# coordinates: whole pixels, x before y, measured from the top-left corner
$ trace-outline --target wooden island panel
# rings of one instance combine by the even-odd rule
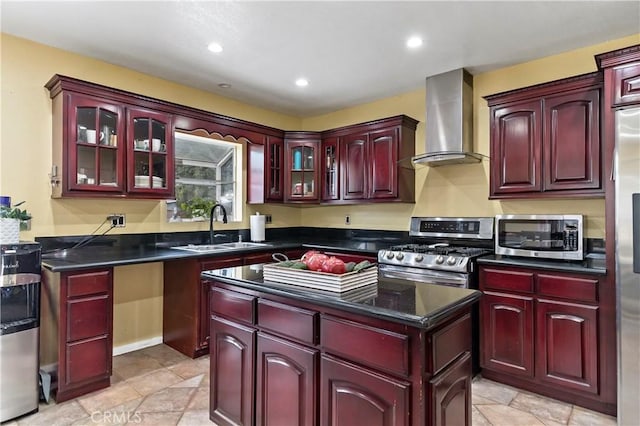
[[[471,305],[461,308],[431,327],[410,325],[347,311],[334,307],[248,289],[206,277],[210,291],[212,344],[211,361],[211,396],[210,419],[219,425],[275,424],[368,426],[372,425],[413,426],[454,424],[471,425]],[[245,322],[232,321],[233,309],[227,312],[216,298],[223,294],[225,300],[235,293],[238,300],[256,297],[254,323],[251,327]],[[249,418],[249,408],[241,411],[240,407],[254,407],[255,411]],[[232,348],[220,353],[224,345]]]

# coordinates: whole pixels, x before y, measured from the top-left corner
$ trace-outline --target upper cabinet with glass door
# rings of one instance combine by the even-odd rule
[[[129,193],[150,194],[172,194],[174,181],[173,158],[168,154],[173,152],[173,136],[170,115],[137,108],[129,108],[127,112],[127,133],[129,144],[127,151],[128,176],[127,181],[127,189]]]
[[[319,201],[320,141],[318,133],[310,135],[305,132],[288,132],[285,136],[285,201],[289,202],[296,201]]]
[[[118,147],[122,142],[124,124],[122,108],[106,101],[94,98],[72,95],[69,99],[69,107],[70,117],[75,118],[67,121],[67,135],[66,142],[68,166],[66,172],[68,190],[73,191],[83,191],[89,193],[121,193],[124,188],[124,175],[123,150]]]
[[[46,85],[52,99],[53,123],[53,164],[50,174],[53,197],[121,197],[144,198],[172,198],[174,185],[173,178],[173,140],[172,115],[152,110],[154,104],[145,98],[140,104],[150,105],[151,109],[136,106],[139,99],[136,95],[62,76],[55,75]]]

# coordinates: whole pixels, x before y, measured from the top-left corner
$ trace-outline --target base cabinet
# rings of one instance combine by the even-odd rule
[[[256,425],[298,425],[311,426],[317,424],[316,383],[316,373],[318,365],[318,351],[298,344],[274,337],[258,331],[256,365]]]
[[[483,349],[481,353],[481,363],[484,368],[490,368],[512,374],[529,377],[534,376],[533,329],[534,318],[533,309],[533,297],[486,292],[481,303],[482,316],[483,320],[481,326],[483,338]]]
[[[376,372],[340,360],[327,355],[323,355],[321,369],[321,401],[322,407],[321,426],[408,426],[410,422],[409,409],[410,403],[410,384]]]
[[[429,386],[432,404],[432,424],[439,426],[471,424],[471,369],[472,363],[470,354],[466,354],[457,361],[443,373],[438,375],[429,382]]]
[[[272,261],[272,252],[262,252],[245,255],[232,255],[223,257],[197,258],[186,259],[164,262],[163,313],[163,342],[169,346],[190,357],[195,358],[209,353],[209,287],[201,282],[200,275],[202,271],[259,263],[268,263]],[[297,249],[291,249],[284,252],[290,259],[299,258],[305,250]]]
[[[361,315],[231,285],[216,281],[206,281],[209,285],[211,347],[210,358],[211,390],[210,419],[218,425],[273,425],[374,426],[471,425],[471,316],[468,307],[429,330]]]
[[[594,394],[598,394],[598,355],[597,328],[598,306],[592,306],[546,300],[538,300],[536,306],[537,310],[536,339],[539,344],[536,369],[541,380],[555,386],[560,386]]]
[[[595,410],[615,415],[615,377],[610,377],[607,365],[615,360],[615,346],[605,336],[615,336],[615,318],[609,302],[612,290],[606,287],[605,276],[480,265],[480,289],[485,293],[480,303],[481,355],[482,373],[484,377],[502,382]]]
[[[43,281],[42,304],[47,306],[43,308],[42,325],[42,340],[45,346],[49,343],[57,342],[57,359],[58,365],[56,402],[60,403],[92,391],[108,387],[112,370],[113,314],[113,279],[111,269],[78,272],[56,273],[44,270]],[[50,362],[44,355],[42,362]],[[49,348],[42,349],[48,353]]]
[[[209,329],[208,288],[202,285],[200,278],[201,271],[242,265],[243,261],[242,256],[233,256],[233,257],[201,259],[194,258],[164,262],[163,313],[163,343],[190,357],[195,358],[207,354],[209,350]]]
[[[252,425],[254,414],[253,408],[254,378],[255,330],[243,325],[213,316],[211,320],[212,337],[211,335],[210,370],[210,420],[219,425]]]

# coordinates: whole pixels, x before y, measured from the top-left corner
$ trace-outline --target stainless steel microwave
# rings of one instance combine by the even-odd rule
[[[569,260],[583,260],[583,215],[497,215],[495,222],[495,254]]]

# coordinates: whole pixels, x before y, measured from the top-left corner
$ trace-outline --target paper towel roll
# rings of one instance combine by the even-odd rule
[[[266,217],[264,215],[260,215],[258,211],[255,215],[250,215],[250,231],[251,241],[256,242],[260,242],[265,241],[265,221]]]

